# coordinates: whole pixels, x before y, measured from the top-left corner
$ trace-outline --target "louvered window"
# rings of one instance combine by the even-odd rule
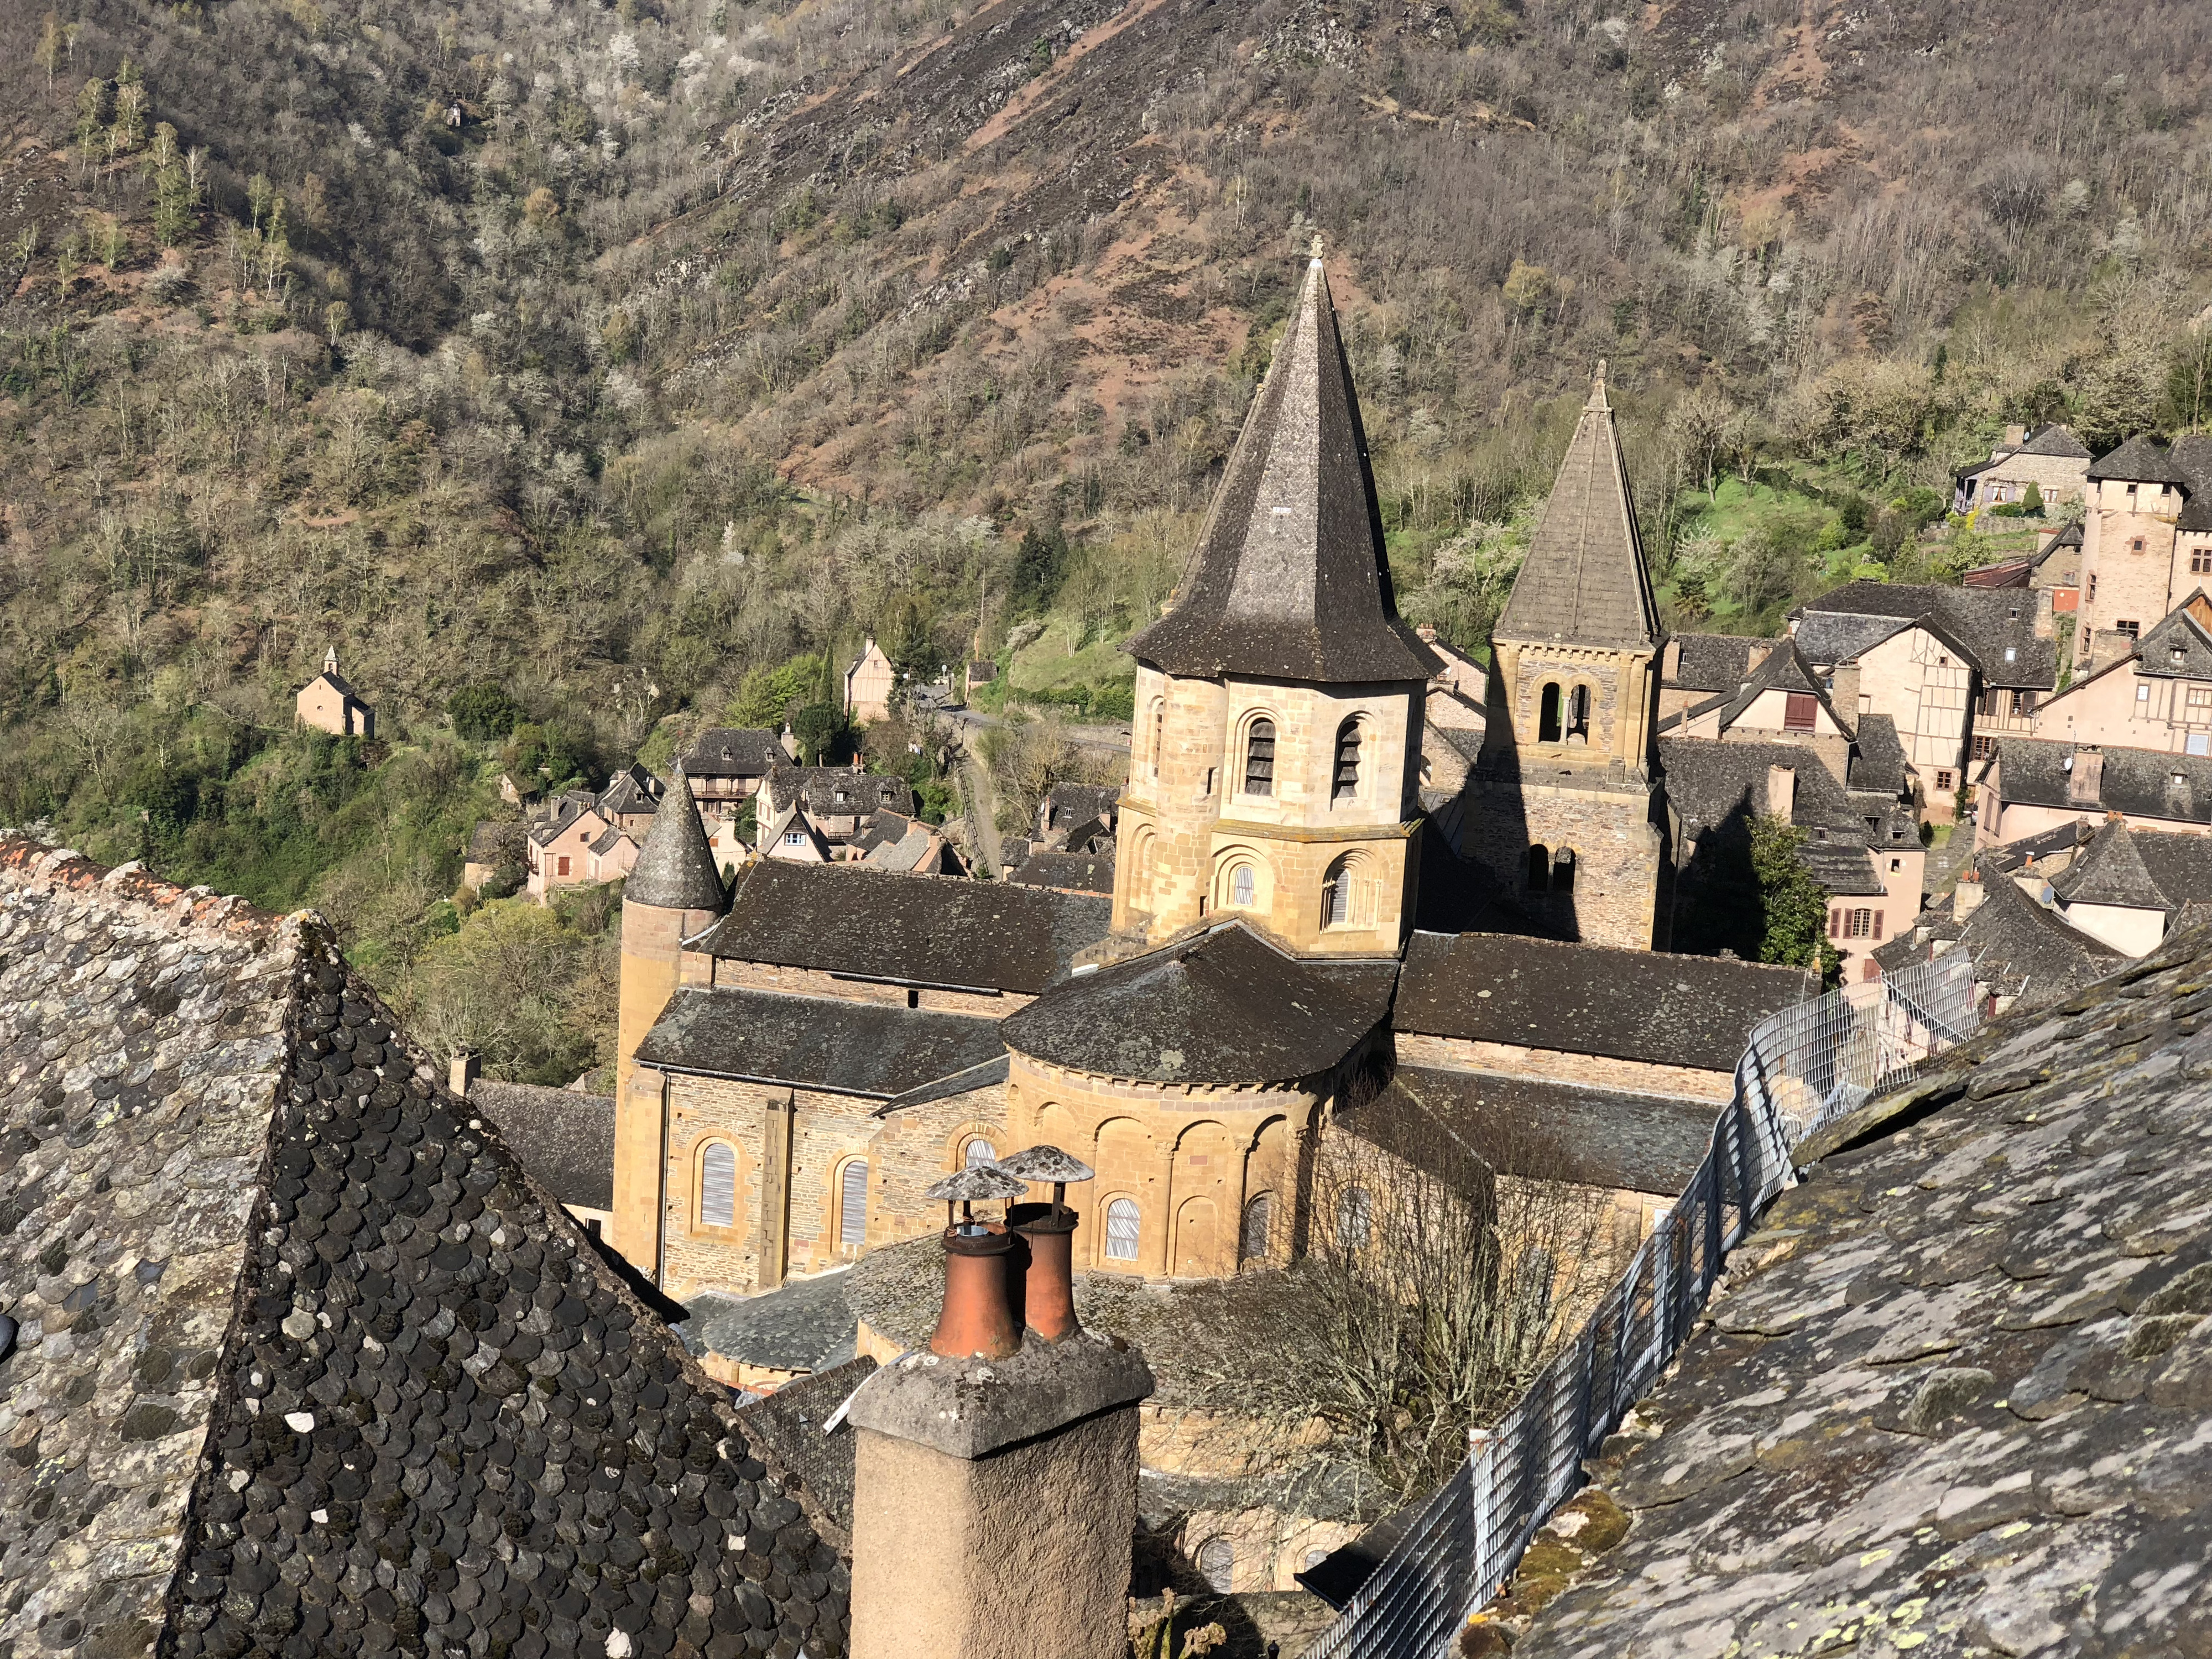
[[[1272,1216],[1272,1195],[1262,1193],[1249,1201],[1244,1212],[1240,1255],[1242,1259],[1248,1261],[1265,1260],[1268,1256]]]
[[[720,1143],[708,1146],[702,1155],[700,1210],[701,1224],[705,1226],[726,1228],[735,1225],[736,1181],[736,1162],[733,1149]]]
[[[1371,1221],[1371,1197],[1364,1188],[1352,1188],[1343,1194],[1337,1206],[1337,1244],[1341,1250],[1350,1253],[1364,1250],[1369,1243]]]
[[[1276,735],[1273,721],[1262,719],[1255,720],[1250,726],[1248,736],[1243,790],[1245,793],[1265,796],[1272,794],[1274,767]]]
[[[1216,1536],[1202,1545],[1198,1552],[1197,1563],[1201,1576],[1215,1593],[1226,1595],[1234,1589],[1235,1549],[1230,1539]]]
[[[1341,927],[1350,925],[1353,918],[1352,892],[1353,881],[1348,860],[1339,860],[1328,872],[1324,889],[1324,927]]]
[[[839,1242],[842,1247],[858,1250],[865,1243],[867,1199],[868,1164],[864,1161],[857,1160],[845,1164],[841,1176]]]
[[[1256,903],[1256,884],[1254,869],[1251,865],[1240,865],[1232,872],[1231,902],[1238,907],[1251,907]]]
[[[971,1168],[994,1162],[996,1156],[993,1145],[987,1139],[978,1138],[969,1140],[963,1150],[963,1167]]]
[[[1105,1246],[1105,1255],[1108,1260],[1133,1261],[1138,1258],[1140,1216],[1137,1204],[1128,1198],[1117,1198],[1107,1206]]]
[[[1341,726],[1337,735],[1332,799],[1340,800],[1350,799],[1357,795],[1362,732],[1357,720],[1350,720]]]

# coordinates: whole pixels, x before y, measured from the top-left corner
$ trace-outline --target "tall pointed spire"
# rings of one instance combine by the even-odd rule
[[[1653,648],[1660,629],[1613,410],[1607,395],[1602,360],[1506,605],[1493,631],[1498,638],[1549,641],[1619,649]]]
[[[1396,614],[1366,442],[1316,240],[1302,292],[1245,423],[1185,574],[1176,607],[1127,642],[1131,653],[1170,675],[1209,678],[1231,674],[1331,683],[1422,680],[1437,672],[1438,662]]]
[[[624,886],[624,903],[676,910],[721,911],[725,902],[721,879],[687,778],[679,762]]]

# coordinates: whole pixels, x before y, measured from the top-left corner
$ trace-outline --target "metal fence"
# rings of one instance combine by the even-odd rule
[[[1498,1422],[1471,1436],[1470,1456],[1415,1512],[1396,1544],[1304,1659],[1438,1659],[1468,1616],[1498,1594],[1537,1529],[1582,1481],[1582,1466],[1680,1349],[1732,1249],[1777,1194],[1793,1183],[1790,1149],[1814,1131],[1908,1077],[1917,1063],[1970,1036],[1978,1019],[1971,962],[1961,953],[1838,990],[1771,1016],[1755,1028],[1737,1067],[1733,1099],[1720,1113],[1705,1158],[1677,1203],[1664,1213],[1572,1340],[1538,1374]]]

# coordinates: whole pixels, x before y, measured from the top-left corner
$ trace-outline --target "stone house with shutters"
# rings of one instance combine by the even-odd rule
[[[2002,504],[2022,501],[2032,483],[2044,502],[2052,505],[2081,500],[2093,453],[2069,428],[2053,422],[2031,431],[2021,424],[2007,428],[2002,442],[1993,447],[1990,459],[1955,473],[1953,511],[1965,514]]]
[[[2156,750],[2201,757],[2212,756],[2212,599],[2201,586],[2136,640],[2125,654],[2115,658],[2038,706],[2030,735],[2072,744]]]
[[[2212,758],[2144,749],[2008,738],[1984,765],[1977,782],[1976,846],[1985,848],[2038,837],[2075,824],[2094,825],[2116,816],[2137,828],[2186,835],[2212,834]]]

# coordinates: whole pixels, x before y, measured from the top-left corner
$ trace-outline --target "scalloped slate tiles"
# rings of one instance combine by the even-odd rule
[[[6,1120],[0,1134],[0,1295],[26,1323],[0,1379],[0,1655],[425,1656],[829,1659],[843,1653],[849,1579],[839,1534],[657,1320],[629,1295],[576,1225],[403,1038],[312,917],[276,918],[70,863],[15,842],[0,848],[0,1039]]]

